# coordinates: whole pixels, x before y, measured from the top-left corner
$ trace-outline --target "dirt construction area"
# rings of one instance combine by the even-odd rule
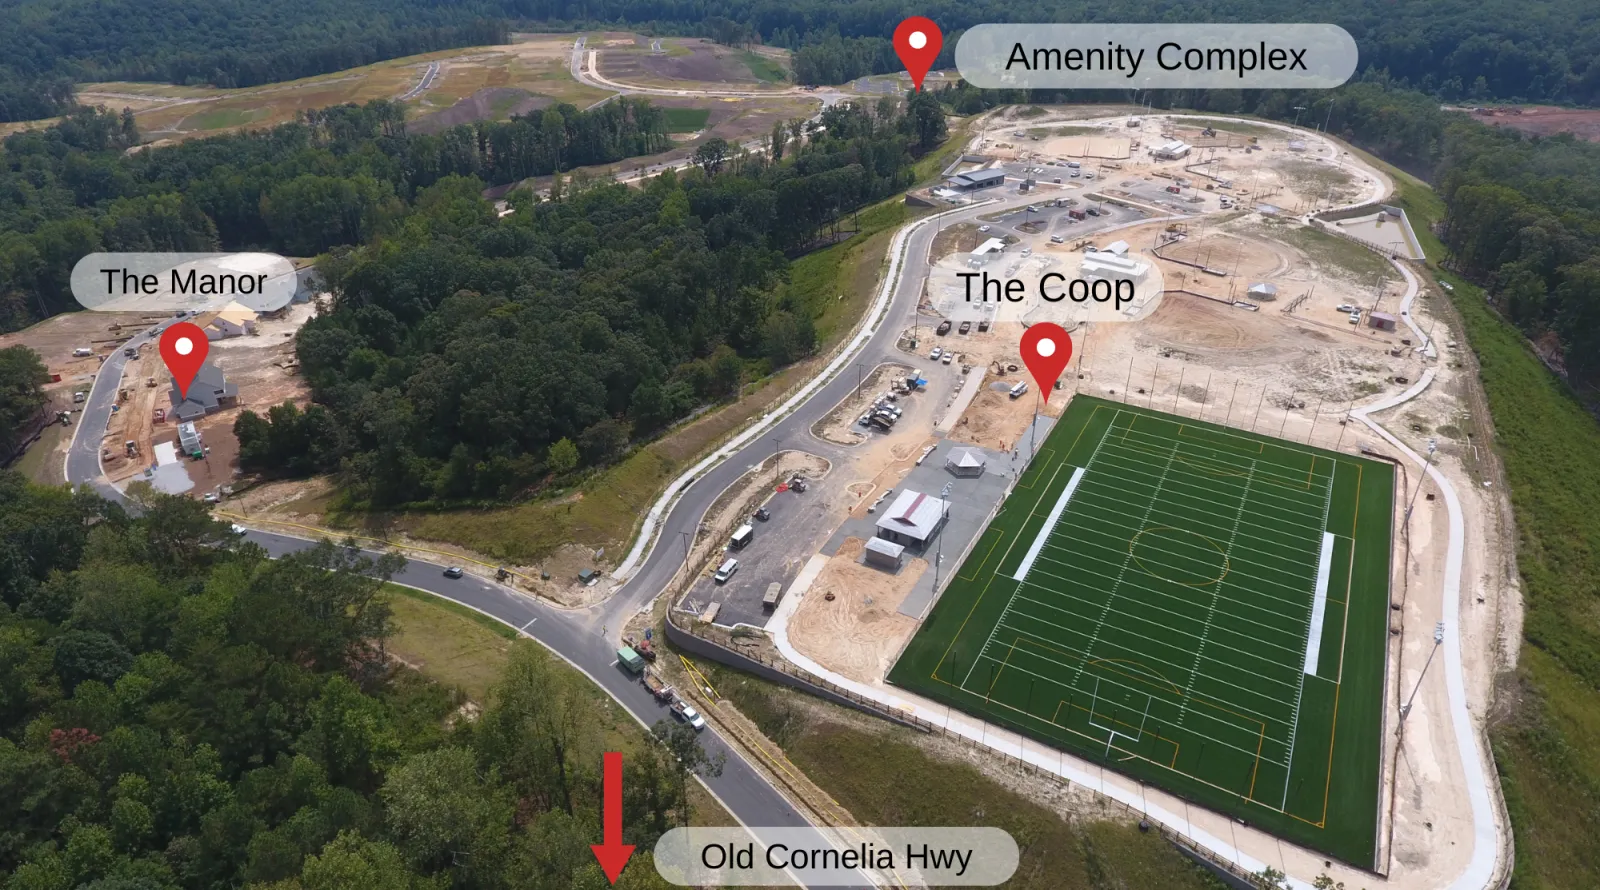
[[[599,47],[598,68],[601,76],[626,83],[663,88],[690,88],[710,84],[756,90],[768,85],[758,78],[738,51],[707,40],[682,38],[658,39],[629,36],[608,38]],[[778,88],[787,89],[788,84],[776,84]]]
[[[808,588],[788,624],[789,639],[799,651],[823,665],[857,681],[867,683],[879,683],[903,645],[920,622],[896,612],[903,599],[929,565],[923,558],[910,559],[895,573],[861,564],[864,540],[850,536],[844,542]]]

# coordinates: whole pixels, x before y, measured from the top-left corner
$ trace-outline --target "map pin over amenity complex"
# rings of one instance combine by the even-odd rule
[[[893,42],[894,49],[910,75],[916,89],[920,92],[924,78],[937,58],[942,47],[942,33],[934,22],[925,17],[913,16],[901,22],[894,33]]]
[[[208,354],[209,341],[203,330],[190,322],[177,322],[164,331],[159,342],[159,353],[179,389],[180,397],[186,398],[188,389]]]
[[[1021,341],[1021,358],[1037,384],[1042,397],[1046,398],[1070,360],[1072,353],[1072,343],[1066,331],[1054,323],[1043,322],[1032,325],[1024,331]]]

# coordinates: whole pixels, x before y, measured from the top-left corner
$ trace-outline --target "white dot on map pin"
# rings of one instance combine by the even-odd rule
[[[1047,357],[1053,355],[1056,350],[1056,344],[1052,339],[1046,338],[1042,338],[1036,345],[1036,351],[1041,356]]]
[[[914,31],[908,39],[909,44],[916,49],[923,49],[927,43],[927,38],[925,33],[921,31]]]

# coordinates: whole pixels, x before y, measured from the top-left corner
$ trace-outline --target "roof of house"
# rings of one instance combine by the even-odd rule
[[[1081,273],[1085,275],[1107,275],[1136,278],[1141,277],[1148,271],[1148,263],[1140,260],[1103,251],[1084,255],[1081,265]]]
[[[213,363],[207,362],[202,364],[188,388],[186,396],[179,393],[176,381],[172,383],[169,396],[174,407],[172,413],[179,421],[193,421],[219,408],[219,399],[236,397],[238,392],[235,384],[227,382],[222,372]]]
[[[1369,319],[1387,321],[1392,323],[1397,322],[1396,316],[1387,313],[1375,312],[1371,312],[1369,315]]]
[[[1265,282],[1257,282],[1249,286],[1249,292],[1255,293],[1277,294],[1277,287],[1273,284]]]
[[[999,180],[1003,180],[1006,174],[1003,168],[994,168],[967,172],[950,177],[946,181],[958,186],[967,186]]]
[[[904,488],[898,495],[889,509],[876,523],[877,527],[905,535],[919,541],[926,541],[935,530],[946,507],[946,502],[937,497]]]
[[[986,462],[985,456],[974,448],[958,448],[951,451],[946,460],[947,465],[962,467],[983,467]]]
[[[233,301],[217,311],[215,320],[219,319],[228,321],[241,326],[246,322],[253,321],[257,318],[257,312],[237,302]]]
[[[1120,256],[1128,253],[1130,245],[1124,240],[1118,240],[1103,248],[1099,252],[1109,252]]]
[[[882,538],[874,537],[867,541],[865,545],[866,550],[898,558],[903,554],[904,546]]]
[[[1154,151],[1158,153],[1180,153],[1188,151],[1191,147],[1186,143],[1180,140],[1171,140],[1167,142],[1155,147]]]

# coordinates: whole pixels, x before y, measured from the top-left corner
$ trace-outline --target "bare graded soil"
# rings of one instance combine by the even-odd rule
[[[647,38],[623,47],[608,45],[600,50],[597,65],[602,76],[622,82],[651,86],[691,84],[719,84],[755,89],[769,85],[757,78],[737,51],[708,40],[672,38],[660,41],[666,52],[654,53]]]
[[[534,95],[526,90],[514,87],[487,87],[476,92],[441,111],[426,114],[407,124],[408,132],[427,134],[441,131],[457,125],[483,120],[502,120],[513,116],[522,115],[554,104],[554,100],[548,97]]]
[[[1527,133],[1544,136],[1560,133],[1571,133],[1587,141],[1600,141],[1600,109],[1573,109],[1545,106],[1529,106],[1517,108],[1490,108],[1480,112],[1472,112],[1471,116],[1475,119],[1493,126],[1505,127]]]
[[[849,536],[805,592],[801,603],[788,623],[788,636],[797,649],[826,667],[865,684],[880,682],[903,644],[920,622],[897,612],[897,608],[928,566],[921,558],[908,559],[896,574],[861,564],[864,540]]]

